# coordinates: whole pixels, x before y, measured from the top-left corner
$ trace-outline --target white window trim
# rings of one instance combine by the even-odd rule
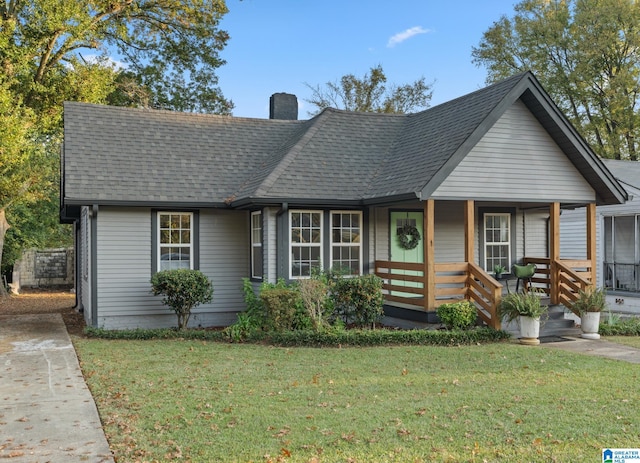
[[[292,264],[291,257],[293,253],[292,250],[294,246],[299,247],[317,247],[320,249],[319,254],[321,259],[323,258],[324,244],[323,246],[324,236],[324,214],[322,210],[290,210],[288,217],[289,220],[288,225],[288,241],[289,245],[288,248],[289,256],[288,271],[289,279],[293,280],[300,279],[307,279],[311,276],[294,276],[292,273]],[[320,222],[319,226],[320,232],[320,238],[319,243],[292,243],[292,215],[294,214],[306,213],[319,214],[320,218]],[[321,266],[322,262],[320,262]]]
[[[508,261],[507,272],[511,272],[512,258],[511,254],[512,242],[512,232],[511,228],[512,226],[511,222],[512,214],[508,212],[484,212],[482,221],[483,233],[484,257],[484,267],[486,272],[493,273],[493,267],[489,268],[488,265],[488,255],[487,248],[491,245],[502,245],[507,244],[508,248],[507,255]],[[495,217],[497,216],[506,217],[508,226],[508,242],[488,242],[486,239],[486,220],[487,216]]]
[[[363,216],[362,211],[344,210],[332,210],[330,213],[329,230],[330,254],[330,268],[334,267],[333,250],[334,247],[352,247],[357,245],[359,249],[359,262],[358,275],[349,274],[348,276],[357,276],[363,274],[363,248],[362,244],[363,238]],[[334,243],[333,238],[333,216],[336,214],[344,214],[359,215],[360,242],[356,243]]]
[[[251,212],[250,219],[250,226],[251,248],[251,279],[257,279],[262,280],[264,273],[264,253],[262,257],[263,267],[260,275],[256,275],[254,265],[256,248],[259,248],[261,253],[263,253],[263,245],[262,240],[258,242],[254,242],[254,232],[257,228],[254,228],[254,217],[257,216],[259,217],[260,227],[259,227],[261,239],[263,236],[262,211],[255,211]]]
[[[190,257],[189,268],[194,269],[194,212],[168,211],[158,211],[156,216],[157,220],[157,254],[156,259],[158,272],[162,270],[162,263],[161,258],[163,245],[161,242],[161,216],[166,215],[186,215],[190,216],[190,242],[188,245],[182,244],[176,244],[166,245],[163,247],[182,247],[190,249],[189,255]]]

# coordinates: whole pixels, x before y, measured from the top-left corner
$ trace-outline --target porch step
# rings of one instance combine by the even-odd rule
[[[570,319],[565,319],[565,312],[567,309],[562,305],[549,305],[548,313],[541,318],[540,337],[555,336],[579,336],[581,332],[580,328],[576,327],[575,322]],[[520,336],[520,331],[517,321],[509,323],[503,323],[502,329],[510,333],[516,338]]]

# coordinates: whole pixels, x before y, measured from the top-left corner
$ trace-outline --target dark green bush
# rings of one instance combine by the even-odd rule
[[[599,326],[599,333],[604,336],[640,336],[640,318],[634,317],[635,318],[621,319],[614,324],[610,324],[606,322],[601,322]]]
[[[265,339],[273,345],[285,346],[330,347],[361,346],[399,345],[421,345],[444,346],[472,345],[480,343],[498,342],[510,339],[511,335],[507,332],[490,328],[480,328],[471,330],[454,330],[450,331],[430,330],[388,330],[382,329],[368,330],[341,330],[331,329],[320,332],[310,330],[306,331],[294,331],[271,333]]]
[[[451,331],[429,330],[345,330],[337,328],[330,328],[324,331],[306,330],[271,332],[254,331],[243,339],[247,342],[264,343],[281,346],[332,347],[393,345],[420,345],[447,346],[470,345],[505,341],[511,338],[510,333],[500,330],[494,330],[486,327],[469,330],[455,330]],[[227,330],[222,331],[206,330],[188,330],[162,329],[108,330],[97,328],[87,327],[84,332],[88,337],[117,340],[140,340],[163,339],[188,340],[203,340],[217,342],[233,342]]]
[[[211,282],[203,273],[198,270],[184,269],[175,269],[173,270],[166,270],[158,272],[152,276],[151,281],[152,288],[151,292],[155,295],[163,295],[162,303],[170,308],[176,313],[178,320],[178,329],[181,330],[187,326],[191,313],[192,309],[202,303],[207,303],[211,301],[213,297],[213,286]]]
[[[369,274],[352,278],[340,278],[336,279],[332,287],[332,297],[334,301],[336,312],[343,317],[345,323],[353,323],[357,326],[363,327],[368,325],[372,325],[379,321],[383,315],[383,308],[382,279],[374,275]]]
[[[300,294],[293,288],[265,288],[261,290],[260,296],[265,312],[268,326],[272,330],[277,331],[292,330],[296,324],[298,306],[300,302]]]
[[[458,301],[460,302],[442,304],[435,310],[440,320],[448,330],[457,329],[468,329],[474,324],[477,318],[477,309],[469,300]]]

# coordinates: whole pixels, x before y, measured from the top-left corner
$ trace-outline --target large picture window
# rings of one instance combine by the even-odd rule
[[[194,269],[193,250],[193,213],[171,212],[158,212],[158,270],[181,269],[179,268]]]
[[[361,245],[362,221],[362,213],[349,211],[336,211],[331,213],[331,268],[340,270],[351,276],[362,275],[362,249]]]
[[[251,276],[255,279],[263,279],[263,258],[262,243],[263,239],[262,224],[262,215],[260,211],[251,213]]]
[[[485,271],[489,272],[493,272],[495,266],[500,265],[510,271],[511,265],[511,214],[507,213],[484,213],[484,220]]]
[[[319,268],[321,264],[322,248],[322,211],[290,211],[289,220],[290,218],[290,278],[310,277],[312,269]]]

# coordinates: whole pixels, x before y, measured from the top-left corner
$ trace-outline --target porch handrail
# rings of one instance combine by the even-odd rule
[[[475,303],[478,308],[477,312],[480,317],[487,325],[497,329],[501,329],[501,320],[497,313],[497,308],[501,297],[503,285],[496,280],[475,263],[469,262],[468,265],[469,272],[468,289],[468,297]]]
[[[590,272],[578,272],[573,268],[590,268],[592,262],[588,261],[568,260],[558,260],[556,264],[559,276],[559,287],[558,301],[578,316],[580,315],[577,310],[573,309],[573,303],[577,300],[579,291],[585,291],[593,283],[583,276]]]

